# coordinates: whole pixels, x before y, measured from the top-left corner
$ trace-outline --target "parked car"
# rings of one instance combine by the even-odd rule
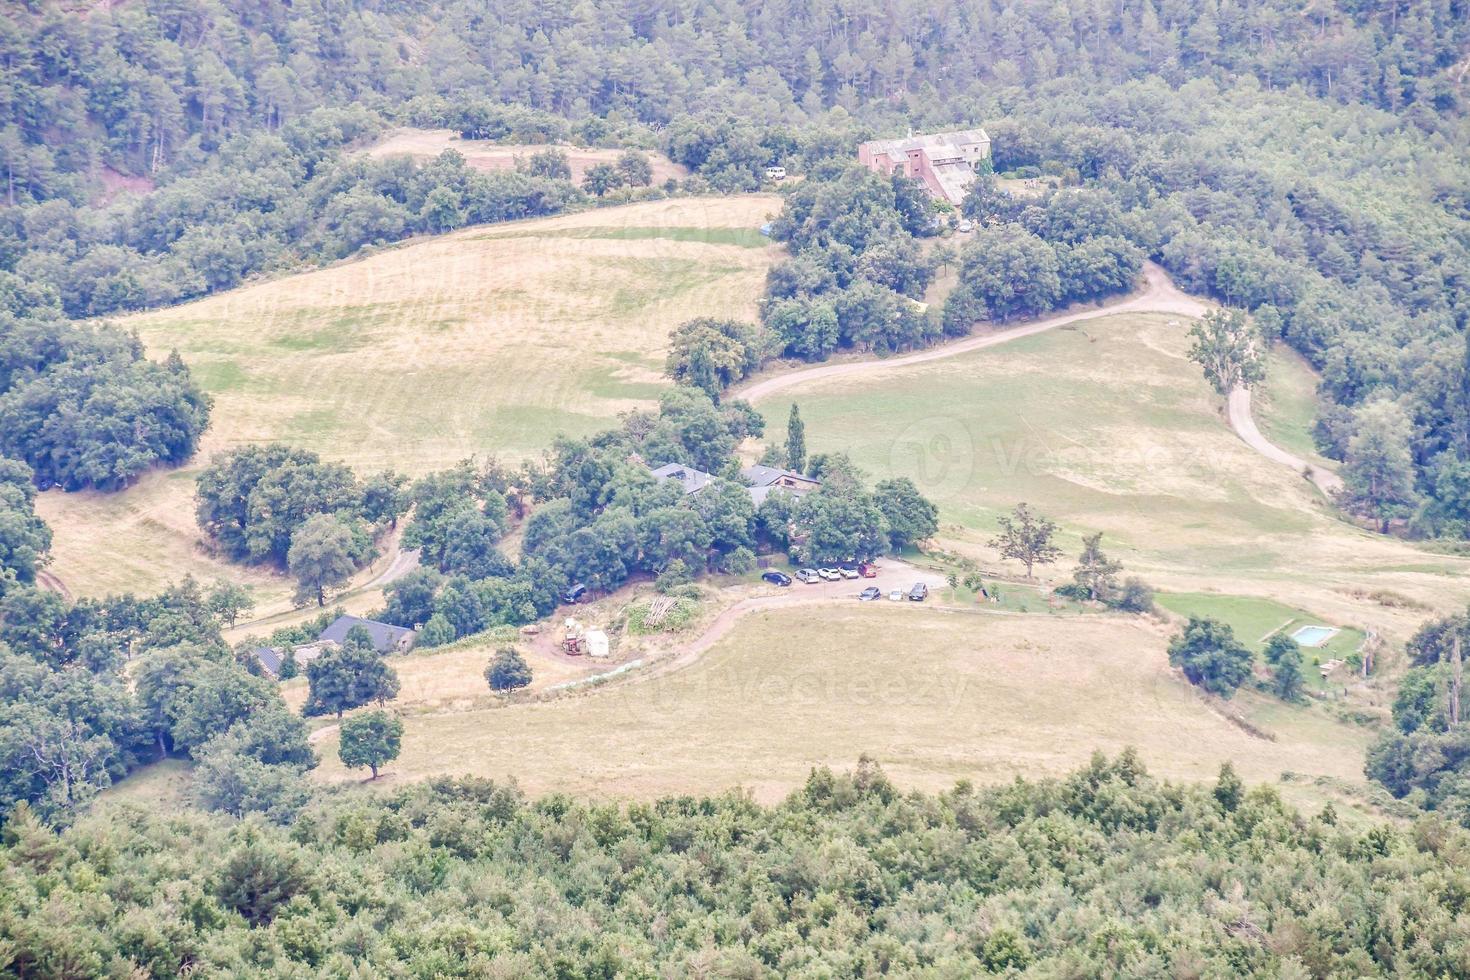
[[[842,577],[840,572],[835,568],[827,567],[819,570],[821,578],[828,581],[840,581]]]
[[[876,586],[868,586],[859,594],[858,598],[862,601],[872,601],[881,598],[883,592]]]
[[[959,222],[957,226],[957,230],[963,233],[967,233],[974,230],[974,226],[972,221],[968,219],[964,219]]]
[[[899,601],[903,601],[905,597],[905,593],[901,590],[891,590],[889,594],[889,600],[897,602]]]
[[[788,575],[778,570],[771,569],[763,573],[761,577],[763,581],[779,586],[786,587],[792,585],[792,578]]]
[[[857,568],[853,566],[840,566],[839,571],[843,579],[854,580],[859,578],[860,574]]]
[[[872,563],[862,563],[858,565],[858,571],[863,578],[877,578],[878,572],[876,565]]]
[[[576,583],[562,590],[560,598],[564,604],[574,604],[579,603],[588,591],[586,586],[581,583]]]
[[[908,597],[910,601],[923,602],[927,596],[928,592],[927,584],[921,583],[915,583],[908,593]]]
[[[822,580],[819,572],[814,569],[808,568],[801,568],[796,573],[796,578],[806,584],[814,584]]]

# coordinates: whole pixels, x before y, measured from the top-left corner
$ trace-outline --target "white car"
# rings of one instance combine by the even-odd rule
[[[968,219],[960,221],[957,226],[957,231],[964,233],[968,233],[974,230],[973,222]]]
[[[840,581],[842,577],[840,572],[834,568],[823,568],[819,570],[820,576],[827,581]]]
[[[806,584],[813,584],[819,581],[821,576],[816,570],[808,568],[802,568],[795,573],[795,577],[802,582]]]
[[[888,597],[890,601],[899,602],[904,601],[906,594],[901,590],[893,590],[889,593]]]
[[[854,567],[848,567],[844,566],[839,568],[840,575],[843,579],[852,580],[857,580],[860,576],[859,571]]]

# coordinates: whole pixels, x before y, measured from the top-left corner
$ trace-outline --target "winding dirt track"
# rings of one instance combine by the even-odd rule
[[[1292,468],[1299,473],[1305,472],[1310,480],[1330,499],[1342,488],[1343,482],[1337,474],[1313,465],[1270,442],[1259,430],[1251,413],[1251,391],[1242,388],[1234,390],[1228,400],[1228,414],[1231,427],[1246,444],[1263,456],[1275,462]]]
[[[1148,261],[1144,266],[1145,287],[1125,298],[1099,307],[1082,308],[1008,329],[962,340],[897,357],[815,366],[769,377],[732,390],[731,395],[752,403],[807,382],[823,379],[868,374],[934,361],[1015,341],[1077,322],[1105,315],[1129,312],[1167,313],[1199,318],[1211,308],[1209,304],[1179,290],[1159,265]],[[1238,437],[1257,453],[1274,462],[1308,474],[1312,482],[1330,499],[1343,484],[1338,475],[1313,465],[1270,442],[1260,431],[1251,414],[1250,390],[1237,389],[1227,401],[1229,424]]]
[[[942,359],[1003,344],[1042,333],[1073,323],[1115,313],[1136,312],[1172,313],[1192,317],[1200,316],[1209,309],[1208,305],[1178,290],[1162,268],[1153,263],[1145,263],[1145,288],[1119,300],[1099,306],[1090,306],[997,332],[969,338],[896,357],[824,365],[801,369],[759,380],[731,391],[730,396],[754,402],[784,390],[818,379],[868,374]]]

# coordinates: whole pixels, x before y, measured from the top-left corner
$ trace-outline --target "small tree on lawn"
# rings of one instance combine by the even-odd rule
[[[999,519],[1000,533],[990,542],[990,546],[998,548],[1003,559],[1020,560],[1025,565],[1027,578],[1032,579],[1034,565],[1053,563],[1063,553],[1052,541],[1058,526],[1049,519],[1032,514],[1025,502],[1017,505],[1012,514]]]
[[[496,691],[511,691],[528,686],[532,680],[532,673],[530,667],[516,649],[508,647],[498,650],[494,659],[486,670],[485,675],[490,687]]]
[[[379,775],[379,768],[399,756],[403,726],[402,721],[385,711],[377,710],[354,716],[341,723],[339,739],[339,758],[347,768],[369,767],[374,781]]]
[[[1221,397],[1227,397],[1238,388],[1251,389],[1265,377],[1264,344],[1259,332],[1241,309],[1209,311],[1188,332],[1193,342],[1187,356],[1202,367],[1205,378]]]
[[[208,608],[226,625],[230,627],[235,626],[240,617],[247,614],[254,609],[255,603],[248,590],[237,584],[223,581],[216,584],[209,592],[207,598]]]
[[[348,581],[356,569],[355,555],[356,549],[351,530],[336,517],[328,514],[318,514],[310,518],[292,535],[287,567],[298,582],[297,601],[305,603],[314,599],[319,607],[325,607],[325,592]]]
[[[1235,637],[1229,626],[1210,618],[1190,617],[1185,629],[1170,642],[1168,652],[1170,664],[1180,668],[1190,682],[1224,698],[1230,698],[1251,674],[1252,655]]]
[[[1292,702],[1301,700],[1304,681],[1302,653],[1294,647],[1283,652],[1276,662],[1273,673],[1273,684],[1276,694],[1285,701]]]
[[[1300,648],[1296,641],[1284,632],[1272,633],[1266,642],[1263,652],[1264,657],[1268,664],[1276,666],[1287,653],[1295,653],[1300,657]]]
[[[1083,538],[1084,548],[1073,576],[1077,586],[1087,591],[1088,598],[1094,601],[1108,601],[1117,590],[1116,576],[1122,568],[1121,563],[1107,558],[1100,546],[1102,531]]]

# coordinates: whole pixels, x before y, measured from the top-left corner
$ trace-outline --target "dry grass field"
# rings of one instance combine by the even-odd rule
[[[679,199],[473,229],[391,248],[366,258],[126,319],[156,356],[176,347],[215,400],[213,420],[197,462],[222,449],[250,442],[284,440],[368,472],[387,466],[416,475],[476,453],[513,460],[542,452],[557,433],[582,434],[604,427],[621,411],[651,403],[665,384],[660,372],[667,335],[678,322],[700,315],[754,316],[766,269],[780,252],[757,235],[758,226],[779,207],[777,197],[756,196]],[[120,495],[45,494],[40,508],[56,532],[54,571],[79,596],[126,588],[148,592],[181,576],[245,578],[273,597],[285,588],[210,559],[200,548],[192,519],[192,471],[149,476]]]
[[[461,153],[470,166],[486,171],[515,169],[517,162],[546,149],[546,145],[511,145],[461,138],[454,130],[402,128],[390,133],[366,151],[371,156],[382,157],[406,155],[422,161],[436,157],[448,148]],[[601,163],[614,164],[624,151],[617,149],[588,148],[569,145],[556,145],[567,155],[573,181],[579,182],[589,168]],[[674,163],[661,153],[645,150],[652,166],[654,184],[661,184],[669,178],[681,179],[689,175],[687,169]]]
[[[943,788],[962,778],[991,782],[1063,772],[1080,764],[1097,748],[1110,753],[1134,744],[1153,771],[1176,779],[1206,779],[1228,758],[1250,780],[1276,781],[1284,771],[1359,782],[1366,731],[1335,724],[1316,711],[1288,712],[1272,726],[1275,742],[1251,735],[1206,705],[1166,668],[1164,630],[1138,620],[948,611],[929,605],[856,604],[752,613],[692,666],[546,702],[493,707],[445,704],[437,691],[432,709],[424,712],[405,682],[406,731],[401,755],[382,785],[446,773],[514,778],[532,794],[557,790],[646,798],[664,794],[717,792],[738,784],[771,801],[803,782],[811,766],[851,767],[862,752],[872,755],[904,787]],[[325,781],[357,780],[337,763],[335,734],[317,745],[324,761],[313,777]]]

